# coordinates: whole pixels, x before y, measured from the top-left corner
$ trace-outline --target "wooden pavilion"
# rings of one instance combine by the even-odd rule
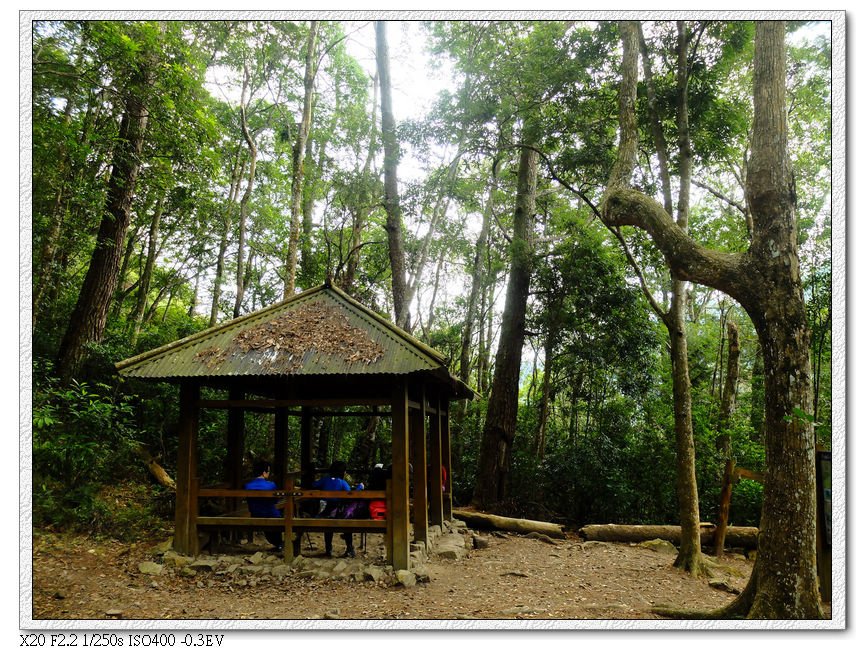
[[[192,556],[199,552],[199,526],[214,524],[214,518],[198,516],[199,497],[236,494],[243,484],[244,410],[274,412],[273,479],[289,491],[294,485],[287,456],[290,417],[300,417],[300,481],[307,488],[315,475],[312,422],[315,416],[338,415],[346,406],[373,409],[355,414],[391,415],[392,423],[391,479],[389,483],[386,546],[394,569],[408,569],[412,517],[415,542],[426,542],[428,527],[452,518],[449,401],[473,398],[474,392],[448,372],[446,358],[328,283],[266,308],[115,364],[121,376],[180,384],[178,459],[174,546],[178,552]],[[200,489],[198,475],[198,425],[200,409],[228,409],[226,474],[226,491]],[[224,399],[202,399],[202,386],[219,390]],[[292,535],[292,516],[286,507],[286,533]],[[292,557],[290,539],[286,539],[286,558]],[[413,502],[409,494],[410,477],[414,485]],[[247,518],[244,523],[269,523]]]

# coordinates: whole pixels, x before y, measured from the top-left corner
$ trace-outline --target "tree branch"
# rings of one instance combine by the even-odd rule
[[[709,192],[717,198],[731,206],[739,210],[742,214],[747,216],[747,208],[741,203],[725,195],[707,184],[697,180],[692,180],[692,184],[704,189]]]
[[[529,145],[517,145],[519,146],[529,148],[536,152],[545,164],[551,178],[578,197],[585,203],[599,219],[601,215],[596,205],[587,197],[585,193],[569,184],[568,182],[558,176],[549,157],[544,152],[537,148]]]
[[[647,232],[663,255],[674,277],[715,287],[740,300],[743,286],[747,286],[742,277],[742,267],[746,258],[741,254],[723,253],[699,246],[673,219],[664,207],[651,198],[629,186],[635,164],[638,138],[635,114],[635,105],[637,85],[638,29],[634,22],[620,22],[623,48],[623,57],[619,104],[620,136],[616,160],[600,207],[600,218],[608,227],[635,226]]]
[[[668,312],[661,307],[654,298],[649,289],[641,269],[632,254],[627,243],[621,233],[620,229],[607,227],[618,240],[631,266],[638,277],[642,291],[654,312],[666,323],[669,315]]]
[[[745,254],[720,252],[700,246],[678,226],[659,203],[639,191],[622,186],[608,189],[601,209],[603,222],[610,227],[633,226],[642,229],[648,233],[664,256],[672,272],[677,279],[695,282],[717,288],[737,299],[741,298],[741,289],[744,282],[741,276],[746,259]]]

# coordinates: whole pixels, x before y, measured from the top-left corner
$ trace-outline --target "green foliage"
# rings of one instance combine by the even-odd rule
[[[90,533],[129,542],[156,536],[163,536],[170,532],[169,522],[173,513],[174,494],[163,488],[129,481],[117,484],[105,486],[94,497],[90,514],[84,530]]]
[[[133,408],[129,398],[118,393],[115,387],[104,383],[90,384],[74,381],[65,388],[47,373],[50,367],[36,367],[36,385],[33,398],[33,439],[32,443],[34,504],[34,522],[44,525],[70,525],[87,529],[94,519],[99,486],[113,477],[127,475],[136,444],[132,419]]]

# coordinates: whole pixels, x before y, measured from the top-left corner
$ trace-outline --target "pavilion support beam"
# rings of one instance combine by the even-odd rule
[[[301,441],[301,485],[307,489],[311,486],[315,479],[315,464],[313,456],[312,435],[313,431],[312,422],[312,410],[308,407],[303,407],[301,411],[301,431],[300,435]]]
[[[177,463],[174,548],[180,554],[193,556],[198,554],[197,513],[198,482],[197,473],[197,446],[199,415],[197,404],[201,388],[196,384],[184,383],[180,386],[178,458]]]
[[[428,538],[427,453],[426,403],[425,388],[420,386],[420,408],[410,412],[410,430],[412,454],[413,482],[413,504],[414,542],[427,544]]]
[[[442,526],[444,520],[443,511],[443,485],[441,468],[442,464],[442,435],[441,398],[437,397],[435,400],[431,400],[435,407],[435,413],[431,418],[431,428],[429,437],[430,443],[430,456],[429,463],[430,469],[429,524]]]
[[[409,505],[408,456],[409,424],[408,394],[405,379],[395,382],[391,398],[392,422],[392,471],[391,484],[392,496],[389,514],[391,521],[391,545],[392,551],[391,564],[395,570],[410,569],[409,538]]]
[[[452,494],[452,476],[451,453],[451,435],[449,415],[449,402],[444,401],[441,408],[439,418],[442,423],[441,438],[441,451],[442,465],[445,467],[446,477],[445,487],[443,495],[443,515],[446,520],[451,520],[453,517]]]
[[[284,485],[287,471],[288,431],[288,423],[289,413],[287,408],[280,408],[275,411],[274,420],[274,450],[273,471],[274,475],[271,479],[279,486]]]

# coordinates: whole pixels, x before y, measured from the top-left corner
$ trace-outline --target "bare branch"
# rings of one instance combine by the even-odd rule
[[[637,276],[644,295],[655,313],[666,323],[669,314],[657,302],[648,287],[641,269],[633,256],[627,243],[621,233],[620,229],[607,227],[611,233],[618,239],[627,259]]]
[[[727,196],[718,190],[699,180],[692,180],[692,184],[704,189],[709,192],[717,198],[740,211],[743,215],[748,216],[747,208],[742,203]]]

